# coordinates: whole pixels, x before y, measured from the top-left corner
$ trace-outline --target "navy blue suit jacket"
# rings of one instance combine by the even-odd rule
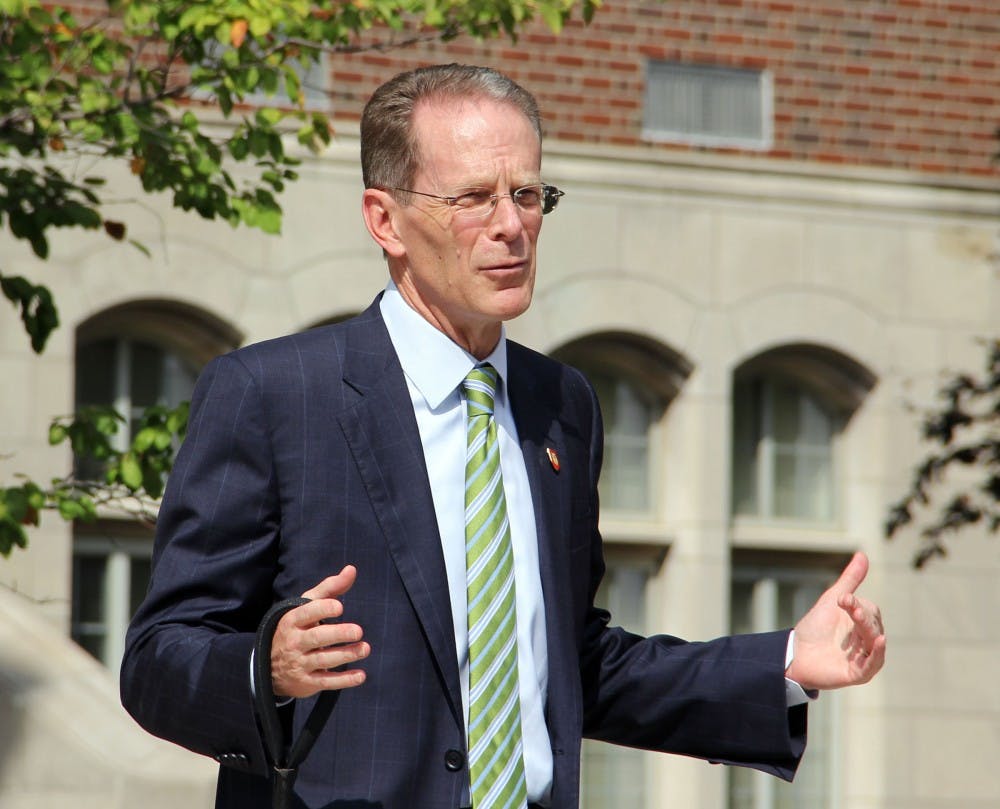
[[[300,594],[350,562],[358,567],[357,583],[345,597],[345,619],[361,625],[371,646],[366,684],[343,692],[329,722],[301,770],[295,789],[303,807],[459,808],[469,773],[453,766],[466,749],[458,669],[445,566],[417,427],[404,378],[376,305],[343,323],[247,347],[210,363],[196,385],[189,427],[160,510],[150,589],[130,628],[122,671],[122,702],[146,730],[221,761],[218,806],[245,809],[269,806],[265,764],[249,686],[249,661],[256,625],[273,602]],[[547,628],[549,679],[546,716],[554,758],[553,809],[577,808],[581,736],[756,767],[791,778],[805,744],[805,707],[786,709],[782,672],[787,632],[688,643],[666,636],[641,638],[608,626],[608,614],[592,606],[604,570],[596,493],[604,437],[593,389],[578,371],[510,342],[509,393],[532,489]],[[296,728],[314,702],[309,698],[287,709]],[[545,454],[550,446],[559,453],[558,471]]]

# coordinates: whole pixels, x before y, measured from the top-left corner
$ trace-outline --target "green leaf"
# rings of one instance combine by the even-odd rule
[[[172,430],[167,429],[160,429],[156,431],[156,435],[154,441],[154,448],[161,452],[167,450],[172,446],[173,440]]]
[[[70,499],[64,499],[59,501],[58,506],[58,511],[61,517],[68,521],[83,519],[87,516],[87,512],[85,508],[80,502]]]
[[[48,440],[50,445],[57,445],[65,440],[68,436],[67,428],[63,424],[55,423],[50,426]]]
[[[122,483],[131,491],[137,491],[142,487],[143,477],[142,467],[135,455],[130,452],[123,455],[120,462],[119,469]]]
[[[143,487],[149,496],[158,499],[162,496],[163,490],[163,478],[159,471],[151,467],[147,466],[143,470],[143,478],[142,476]]]
[[[27,493],[21,488],[9,488],[0,491],[3,497],[2,501],[3,507],[3,516],[22,524],[27,516],[29,507]]]
[[[255,38],[260,39],[267,35],[271,30],[271,20],[263,15],[254,16],[249,19],[249,29],[251,33]]]
[[[258,124],[264,127],[271,127],[279,123],[284,116],[280,110],[270,107],[264,107],[257,110],[255,116]]]
[[[177,435],[182,438],[185,432],[189,416],[190,406],[189,402],[183,402],[168,414],[166,422],[167,429],[172,433]]]
[[[8,519],[0,518],[0,555],[9,556],[15,546],[23,548],[27,546],[27,538],[26,533],[23,527],[15,521]]]
[[[143,453],[153,446],[157,437],[158,429],[151,427],[147,427],[140,430],[133,439],[132,444],[132,449],[137,453]]]
[[[32,284],[21,276],[12,277],[0,275],[0,291],[19,309],[23,326],[30,337],[33,350],[37,353],[41,353],[50,335],[59,324],[58,314],[50,292],[46,287]]]

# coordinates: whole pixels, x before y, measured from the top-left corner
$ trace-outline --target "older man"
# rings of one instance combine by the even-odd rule
[[[342,695],[296,782],[297,798],[307,807],[577,807],[582,736],[758,768],[790,779],[805,746],[806,691],[867,682],[883,664],[885,640],[877,607],[853,595],[868,570],[860,553],[790,635],[788,631],[691,643],[667,636],[642,638],[613,627],[592,601],[604,571],[596,495],[603,439],[597,398],[581,373],[505,339],[503,325],[530,305],[542,219],[563,195],[541,175],[541,130],[536,102],[525,90],[494,70],[449,64],[401,74],[375,92],[362,118],[363,217],[388,264],[389,285],[365,313],[347,322],[242,349],[209,364],[195,391],[190,427],[160,512],[151,591],[131,626],[122,676],[123,701],[147,730],[220,760],[219,807],[266,807],[265,760],[252,704],[249,665],[256,627],[273,601],[303,594],[312,601],[284,615],[272,639],[272,686],[295,727],[321,690],[337,689]]]

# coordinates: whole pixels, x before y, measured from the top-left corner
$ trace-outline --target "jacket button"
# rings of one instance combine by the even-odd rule
[[[465,763],[465,757],[463,753],[456,749],[449,749],[445,754],[444,758],[446,769],[452,772],[457,772],[463,768]]]

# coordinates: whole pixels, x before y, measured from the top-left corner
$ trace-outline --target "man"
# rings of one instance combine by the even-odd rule
[[[303,594],[312,601],[286,614],[273,635],[272,684],[297,727],[320,690],[340,689],[340,700],[299,775],[295,794],[307,807],[405,807],[578,806],[581,736],[755,767],[790,779],[805,746],[805,690],[867,682],[883,664],[885,641],[877,608],[854,595],[868,565],[860,553],[794,631],[690,643],[664,636],[644,639],[613,628],[592,601],[604,570],[596,507],[603,438],[595,394],[580,373],[505,339],[502,324],[527,310],[534,286],[536,244],[543,217],[562,193],[541,181],[541,130],[535,101],[523,89],[492,70],[451,65],[401,74],[376,91],[362,118],[363,216],[388,263],[391,284],[364,314],[344,323],[243,349],[209,364],[195,391],[190,427],[160,512],[151,588],[130,629],[122,675],[123,702],[147,730],[220,760],[219,807],[266,807],[264,756],[252,706],[249,668],[254,631],[272,602]]]

